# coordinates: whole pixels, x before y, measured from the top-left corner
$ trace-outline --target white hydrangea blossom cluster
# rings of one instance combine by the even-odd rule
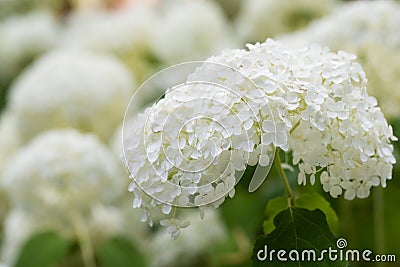
[[[257,90],[251,82],[240,75],[235,78],[243,80],[237,91],[231,91],[220,85],[213,85],[201,82],[206,72],[209,79],[216,69],[204,66],[189,77],[187,83],[178,88],[172,88],[166,92],[165,98],[146,110],[124,128],[125,157],[133,180],[129,188],[135,195],[133,207],[141,207],[145,210],[142,219],[152,225],[151,215],[156,208],[166,215],[170,214],[174,218],[162,221],[162,226],[167,226],[170,234],[174,237],[178,236],[181,228],[188,226],[187,222],[182,223],[174,217],[175,211],[172,205],[187,206],[211,205],[217,208],[227,196],[234,197],[234,186],[247,164],[268,166],[273,162],[271,142],[281,143],[280,138],[266,138],[257,122],[264,120],[269,127],[273,121],[272,114],[261,90]],[[235,86],[230,76],[223,85]],[[225,70],[234,75],[233,69],[225,67]],[[219,77],[213,77],[216,82]]]
[[[167,90],[165,97],[136,118],[133,126],[124,129],[125,157],[133,179],[129,189],[135,194],[133,207],[141,207],[145,210],[143,220],[151,222],[149,210],[156,208],[173,218],[163,222],[173,237],[179,235],[179,230],[189,224],[176,220],[173,205],[188,206],[212,205],[217,208],[228,195],[233,196],[236,179],[235,175],[250,165],[268,166],[273,160],[271,151],[276,147],[293,153],[293,165],[299,165],[298,183],[305,184],[308,176],[313,185],[317,173],[321,172],[320,180],[324,189],[334,197],[340,196],[343,192],[346,199],[368,197],[371,186],[386,185],[386,180],[391,179],[392,166],[395,162],[391,141],[396,140],[374,98],[367,95],[365,75],[360,65],[354,61],[355,56],[344,52],[335,53],[317,46],[289,50],[269,38],[264,44],[247,45],[248,50],[228,50],[218,56],[209,58],[208,62],[224,64],[232,68],[224,69],[214,68],[206,63],[189,76],[186,84]],[[221,86],[202,83],[197,81],[220,82]],[[237,69],[243,76],[235,75]]]
[[[282,44],[269,40],[262,44],[248,45],[249,50],[237,60],[233,59],[238,52],[228,52],[223,55],[209,60],[227,64],[240,70],[265,91],[270,99],[271,109],[278,114],[275,118],[276,134],[282,136],[283,142],[273,144],[285,151],[293,151],[293,165],[299,165],[300,170],[298,182],[303,185],[306,181],[306,176],[310,176],[310,182],[314,183],[316,173],[322,171],[320,180],[324,189],[334,197],[340,196],[344,192],[345,199],[362,198],[368,197],[371,186],[386,185],[386,180],[392,178],[392,166],[395,162],[391,141],[397,140],[377,104],[376,99],[367,94],[366,86],[367,80],[360,64],[354,61],[356,57],[342,51],[334,53],[325,48],[313,46],[307,48],[287,50]]]
[[[96,133],[102,140],[106,141],[110,138],[123,116],[124,108],[134,88],[134,82],[129,70],[116,59],[110,56],[96,54],[84,51],[56,50],[43,56],[22,74],[12,88],[9,105],[9,109],[16,117],[17,128],[23,142],[26,142],[41,132],[55,128],[76,128],[82,131]]]
[[[382,109],[386,116],[393,117],[398,117],[400,113],[399,105],[400,97],[400,82],[398,78],[400,74],[400,55],[398,52],[400,48],[400,35],[398,31],[400,23],[400,3],[393,1],[355,1],[342,4],[331,14],[314,22],[308,27],[295,33],[282,36],[280,38],[283,42],[289,46],[302,46],[316,43],[327,46],[334,50],[343,50],[351,52],[357,55],[368,77],[368,92],[377,98]]]
[[[55,18],[50,13],[43,11],[39,12],[35,12],[22,16],[16,16],[8,18],[1,22],[0,23],[0,61],[2,65],[0,76],[0,80],[3,82],[8,82],[31,60],[36,56],[48,50],[56,45],[59,34],[59,28]]]
[[[192,1],[179,0],[175,1],[167,1],[160,8],[160,24],[158,28],[154,33],[152,45],[155,54],[164,62],[168,65],[179,63],[192,60],[203,60],[211,54],[219,53],[223,48],[235,47],[233,35],[233,30],[230,26],[222,11],[216,3],[206,0],[201,1],[197,0]]]
[[[263,41],[268,37],[274,37],[280,34],[293,31],[301,28],[305,26],[311,21],[327,14],[335,7],[335,0],[322,0],[318,1],[306,0],[296,0],[298,1],[284,0],[279,1],[271,0],[247,0],[242,2],[242,6],[239,14],[236,20],[236,29],[242,41],[248,42]]]
[[[23,208],[33,214],[43,214],[64,220],[70,216],[69,212],[86,213],[99,198],[106,203],[111,203],[122,194],[124,182],[119,178],[123,175],[117,160],[112,154],[93,134],[82,134],[72,129],[70,130],[55,130],[49,131],[35,138],[31,143],[20,150],[13,159],[13,164],[8,165],[2,181],[2,185],[9,196],[13,206]]]

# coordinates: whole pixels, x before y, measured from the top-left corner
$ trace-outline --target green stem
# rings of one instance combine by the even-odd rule
[[[373,196],[373,215],[374,225],[375,245],[378,252],[379,253],[384,253],[385,251],[385,244],[384,231],[385,227],[384,218],[384,202],[383,189],[380,187],[374,189]],[[376,265],[379,266],[385,266],[385,262],[381,262]]]
[[[71,214],[71,218],[80,247],[84,264],[85,267],[96,267],[93,248],[92,245],[88,229],[85,223],[79,214]]]
[[[289,133],[292,134],[295,129],[299,126],[300,122],[300,120],[296,122],[296,123],[291,129]]]
[[[283,169],[282,166],[279,154],[280,150],[281,149],[277,148],[274,160],[275,165],[280,176],[283,182],[287,195],[289,200],[289,204],[293,204],[292,201],[294,198],[294,196],[290,186],[289,182]]]

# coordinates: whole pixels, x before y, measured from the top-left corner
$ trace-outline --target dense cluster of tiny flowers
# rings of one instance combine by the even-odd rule
[[[171,205],[188,206],[211,205],[217,208],[227,196],[233,197],[237,178],[236,174],[244,171],[247,164],[254,165],[258,163],[264,166],[268,165],[273,161],[269,153],[274,150],[269,143],[265,145],[260,143],[262,129],[257,124],[262,118],[268,123],[273,123],[273,119],[267,103],[262,94],[250,81],[240,77],[247,86],[242,90],[232,91],[220,86],[199,82],[205,73],[198,69],[198,73],[194,73],[188,77],[188,84],[167,91],[165,97],[152,107],[147,108],[143,114],[139,114],[124,130],[125,148],[125,156],[133,179],[129,190],[134,192],[134,199],[133,206],[144,208],[143,220],[152,224],[151,217],[151,212],[154,208],[159,209],[165,214],[171,214],[174,209]],[[185,228],[188,224],[180,223],[177,219],[173,218],[169,220],[162,221],[162,225],[167,226],[171,235],[177,237],[181,228]],[[200,70],[215,72],[215,68],[206,68]],[[258,107],[262,115],[258,115],[253,110]],[[280,142],[278,138],[271,138],[272,142]],[[233,71],[228,67],[227,72]],[[152,197],[145,194],[142,189]],[[207,78],[211,78],[210,72]],[[235,85],[230,83],[231,88]]]
[[[162,99],[137,117],[132,125],[124,130],[125,156],[133,180],[129,189],[134,192],[134,207],[144,207],[143,221],[151,221],[149,209],[157,208],[174,217],[163,224],[171,229],[170,234],[175,237],[186,225],[175,218],[172,205],[189,206],[220,205],[228,195],[233,196],[236,179],[235,175],[250,165],[268,166],[272,161],[274,147],[293,153],[293,164],[299,166],[298,183],[305,184],[308,177],[313,185],[317,173],[321,172],[320,181],[324,189],[334,197],[340,196],[343,192],[346,199],[368,197],[371,186],[386,185],[386,180],[391,179],[392,166],[395,162],[391,140],[396,140],[374,98],[367,95],[365,75],[360,65],[354,61],[355,56],[344,52],[335,53],[317,46],[289,50],[269,38],[264,44],[247,45],[248,50],[227,50],[218,56],[210,58],[190,75],[186,83],[176,88],[170,88]],[[229,67],[219,69],[217,63]]]
[[[305,184],[307,175],[314,184],[316,174],[322,171],[320,180],[324,189],[334,197],[340,196],[344,192],[345,199],[362,198],[368,197],[371,186],[386,185],[386,180],[392,178],[392,166],[395,162],[391,141],[397,140],[377,104],[376,99],[367,94],[367,80],[360,64],[354,61],[356,57],[342,51],[334,53],[325,48],[315,46],[299,49],[286,50],[282,44],[269,40],[262,44],[248,45],[249,51],[229,51],[222,55],[209,59],[215,62],[227,64],[240,70],[264,90],[270,100],[269,104],[275,115],[275,131],[283,142],[274,142],[275,146],[293,153],[293,165],[299,165],[300,172],[298,178],[299,184]],[[238,53],[244,53],[238,58]]]
[[[248,42],[263,41],[268,37],[274,37],[280,34],[293,31],[301,28],[305,26],[313,20],[323,16],[332,11],[335,5],[335,0],[322,0],[318,1],[306,0],[300,0],[296,1],[286,0],[277,1],[271,0],[247,0],[242,2],[242,7],[236,21],[237,32],[241,39]]]
[[[118,161],[105,146],[101,144],[96,136],[89,134],[82,134],[74,130],[53,130],[45,133],[32,140],[29,144],[20,150],[13,158],[13,164],[9,164],[4,174],[2,185],[7,193],[13,206],[22,208],[34,214],[40,214],[56,218],[69,218],[70,212],[85,213],[100,199],[106,203],[111,203],[121,195],[123,189],[124,181],[117,178],[122,176],[121,169]]]
[[[399,117],[400,111],[399,107],[400,95],[400,82],[398,78],[400,74],[400,55],[398,52],[400,48],[400,37],[398,30],[400,23],[400,4],[394,1],[357,1],[346,3],[341,5],[331,14],[312,23],[309,27],[295,33],[282,36],[280,38],[283,42],[289,46],[302,46],[316,43],[327,46],[334,50],[343,50],[348,51],[357,55],[368,78],[368,92],[377,98],[380,106],[386,116],[393,118]]]
[[[124,108],[130,95],[133,91],[134,82],[130,73],[123,64],[113,57],[81,51],[57,50],[43,56],[23,73],[12,87],[8,109],[16,116],[17,128],[23,142],[27,142],[33,137],[40,133],[53,128],[65,128],[72,127],[87,132],[92,132],[96,134],[103,140],[109,139],[123,116]]]

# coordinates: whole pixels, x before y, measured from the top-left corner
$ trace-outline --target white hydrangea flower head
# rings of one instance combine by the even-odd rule
[[[335,5],[336,0],[322,0],[318,1],[306,0],[300,0],[296,1],[286,0],[277,1],[273,0],[247,0],[242,2],[242,6],[236,20],[236,29],[242,41],[247,42],[263,41],[268,37],[274,37],[280,34],[293,31],[306,26],[310,21],[323,16],[331,12]]]
[[[32,65],[17,81],[13,86],[11,91],[9,107],[16,117],[18,130],[24,143],[43,131],[55,128],[76,128],[85,132],[93,132],[105,142],[109,139],[123,117],[124,107],[127,103],[130,95],[133,91],[134,83],[132,76],[125,66],[116,59],[110,56],[94,54],[90,52],[79,51],[59,50],[45,55]]]
[[[327,46],[334,50],[343,50],[351,52],[358,56],[358,61],[362,64],[368,78],[368,89],[369,93],[377,98],[382,109],[386,116],[394,118],[399,116],[400,112],[399,106],[400,96],[400,82],[398,78],[400,74],[400,56],[398,52],[400,48],[400,37],[398,30],[400,23],[400,4],[394,1],[354,1],[356,2],[343,3],[331,14],[314,22],[306,28],[295,33],[281,36],[280,39],[288,46],[302,46],[316,43]]]
[[[5,172],[2,183],[13,205],[28,210],[33,213],[60,218],[68,218],[71,213],[83,214],[89,211],[92,206],[100,202],[105,204],[113,202],[122,194],[124,183],[120,167],[117,160],[107,148],[101,144],[96,136],[89,134],[82,134],[74,130],[53,130],[37,137],[29,144],[18,152]]]
[[[133,119],[125,119],[124,132],[124,156],[133,181],[128,188],[134,193],[133,206],[144,210],[142,220],[152,225],[152,213],[159,211],[171,218],[161,222],[162,226],[167,226],[171,235],[177,238],[180,229],[189,226],[175,218],[176,205],[188,207],[208,205],[218,207],[227,196],[233,197],[235,185],[245,170],[247,164],[254,165],[258,162],[268,170],[272,162],[274,149],[271,144],[280,138],[271,138],[271,143],[259,144],[263,131],[259,123],[262,118],[273,124],[272,112],[262,94],[251,81],[227,66],[214,64],[209,68],[206,63],[186,79],[186,83],[176,87],[172,87],[166,92],[165,97]],[[230,77],[218,85],[219,76],[212,74],[220,71]],[[230,89],[236,85],[232,81],[241,81],[242,88]],[[208,76],[208,83],[204,83],[204,74]]]
[[[152,41],[154,52],[157,56],[168,65],[170,65],[192,60],[203,60],[212,54],[218,53],[224,48],[235,46],[233,31],[219,6],[214,2],[206,0],[201,1],[197,0],[192,1],[178,0],[176,1],[166,1],[164,6],[160,6],[160,25],[154,33],[154,43]]]
[[[273,160],[275,147],[293,154],[293,165],[299,165],[300,173],[297,181],[303,185],[309,177],[311,183],[315,182],[317,173],[322,172],[320,180],[325,191],[337,198],[343,192],[346,199],[368,197],[371,186],[386,185],[386,181],[392,177],[392,166],[395,162],[391,141],[397,140],[374,99],[367,94],[365,74],[353,55],[344,52],[334,53],[325,48],[314,46],[297,49],[289,49],[269,38],[264,44],[247,45],[247,50],[227,50],[218,56],[212,57],[189,76],[186,82],[168,90],[163,98],[140,114],[124,130],[124,155],[133,180],[129,188],[134,194],[133,206],[144,209],[142,220],[151,223],[151,209],[159,209],[170,218],[163,223],[174,238],[187,225],[175,218],[176,206],[196,206],[209,205],[217,207],[229,196],[233,197],[235,185],[248,164],[269,167]],[[264,181],[257,178],[255,184],[250,183],[250,192]]]
[[[386,185],[386,181],[392,177],[392,166],[395,162],[391,141],[397,140],[377,104],[376,99],[367,94],[366,86],[367,80],[361,67],[355,60],[355,56],[342,51],[334,53],[325,48],[314,46],[306,48],[289,50],[283,45],[269,39],[264,44],[248,45],[249,50],[238,60],[232,60],[238,52],[227,52],[221,56],[209,59],[216,62],[228,64],[242,71],[269,95],[271,109],[279,114],[275,116],[276,134],[281,135],[280,142],[273,144],[293,153],[293,164],[300,166],[299,183],[304,183],[307,176],[314,182],[316,173],[322,171],[320,180],[324,189],[334,197],[338,197],[344,191],[344,197],[348,199],[368,197],[371,186]]]
[[[151,48],[153,40],[153,32],[157,30],[159,26],[159,20],[156,15],[153,7],[139,5],[128,8],[113,10],[92,10],[92,12],[78,12],[74,13],[67,19],[67,25],[60,42],[60,47],[79,48],[99,52],[110,53],[116,56],[130,68],[139,81],[145,80],[154,70],[154,63],[155,59]]]
[[[160,231],[152,238],[149,251],[150,259],[150,266],[158,267],[169,266],[190,266],[208,251],[219,242],[223,241],[227,236],[226,230],[220,217],[217,211],[212,209],[206,211],[207,215],[203,220],[199,218],[198,214],[195,212],[191,212],[185,215],[181,220],[185,222],[191,221],[191,227],[181,233],[180,237],[175,242],[171,242],[169,235],[164,231]]]
[[[0,61],[2,65],[0,76],[0,80],[4,82],[8,82],[31,60],[36,56],[46,51],[55,46],[59,35],[59,27],[57,21],[50,13],[43,11],[37,12],[39,11],[23,15],[10,17],[0,22]]]

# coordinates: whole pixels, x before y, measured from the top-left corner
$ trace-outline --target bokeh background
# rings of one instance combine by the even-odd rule
[[[246,191],[251,175],[245,176],[238,185],[235,197],[226,201],[219,209],[209,211],[202,221],[196,209],[183,212],[192,222],[192,227],[183,230],[178,240],[173,240],[155,223],[152,228],[141,222],[141,212],[132,208],[133,197],[128,191],[129,178],[121,156],[121,126],[125,110],[130,98],[141,83],[163,68],[186,61],[201,60],[230,48],[244,48],[247,42],[262,42],[269,38],[279,39],[289,47],[318,43],[334,51],[343,50],[356,54],[367,75],[369,93],[377,98],[379,105],[392,125],[396,136],[400,136],[400,1],[282,0],[5,0],[0,0],[0,238],[0,266],[86,266],[91,254],[97,267],[149,266],[250,266],[253,241],[261,234],[266,205],[270,199],[284,194],[283,186],[273,169],[262,188],[251,194]],[[400,266],[400,165],[396,163],[392,179],[385,189],[375,187],[368,199],[348,201],[324,195],[338,214],[340,227],[334,233],[348,240],[349,248],[370,249],[377,253],[397,255],[398,264],[372,263],[366,266]],[[295,168],[287,172],[295,193],[322,191],[319,184],[312,186],[298,186]],[[141,100],[143,108],[163,93],[158,90],[146,92]],[[396,156],[399,161],[399,147],[396,143]],[[353,266],[365,266],[355,262]]]

